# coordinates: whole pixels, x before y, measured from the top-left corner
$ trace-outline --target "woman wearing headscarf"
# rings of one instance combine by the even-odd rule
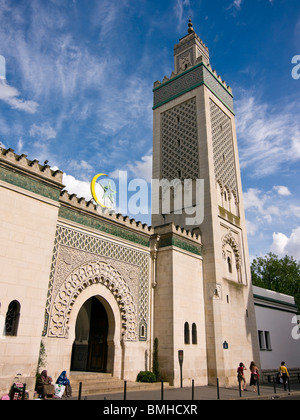
[[[67,377],[65,369],[59,376],[57,379],[56,384],[60,385],[64,385],[65,386],[65,390],[64,394],[66,397],[70,397],[72,395],[72,391],[70,383],[70,381]]]
[[[38,380],[37,389],[38,393],[42,395],[42,398],[47,399],[47,396],[51,396],[54,397],[55,395],[55,391],[54,386],[52,383],[52,378],[48,375],[47,370],[43,370]]]

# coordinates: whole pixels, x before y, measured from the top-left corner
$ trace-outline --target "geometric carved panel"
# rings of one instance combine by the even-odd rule
[[[211,125],[213,145],[214,166],[216,181],[219,181],[224,188],[226,187],[234,196],[237,200],[237,187],[235,163],[233,147],[233,140],[231,122],[230,118],[211,100],[210,101]]]
[[[68,330],[69,320],[72,308],[77,298],[83,290],[94,284],[101,284],[108,288],[114,296],[120,311],[122,323],[122,335],[126,341],[136,341],[138,325],[137,320],[137,312],[134,304],[134,300],[129,287],[125,280],[122,276],[114,267],[100,260],[86,263],[80,266],[70,274],[67,277],[61,285],[56,295],[51,308],[50,321],[48,335],[50,337],[68,337]]]
[[[57,225],[47,298],[43,336],[47,334],[61,337],[68,334],[68,313],[76,296],[81,287],[87,287],[89,282],[100,282],[110,289],[118,302],[122,316],[124,340],[137,340],[142,338],[138,335],[139,323],[149,324],[149,269],[150,253],[141,251],[109,240],[98,235],[89,234],[59,225]],[[63,296],[69,296],[69,303],[64,302],[65,308],[59,306]],[[82,268],[81,274],[82,284],[73,281],[79,276],[79,269]],[[111,273],[105,276],[98,271],[102,267],[104,273]],[[119,296],[117,291],[122,290],[123,295]],[[92,277],[87,278],[90,272]],[[128,304],[123,307],[123,303]]]
[[[196,98],[191,99],[161,114],[161,140],[162,148],[161,152],[162,164],[162,179],[166,179],[170,181],[176,179],[198,179],[199,175],[198,139],[197,125]]]

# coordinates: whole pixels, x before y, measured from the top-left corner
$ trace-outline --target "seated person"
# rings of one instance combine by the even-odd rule
[[[56,384],[63,385],[65,386],[64,396],[69,397],[72,395],[72,391],[70,383],[70,380],[67,378],[66,371],[63,371],[57,379]]]
[[[55,397],[55,391],[54,386],[52,383],[52,378],[48,375],[47,370],[43,370],[38,380],[37,385],[37,392],[43,397],[41,398],[47,399],[47,396],[50,396]]]

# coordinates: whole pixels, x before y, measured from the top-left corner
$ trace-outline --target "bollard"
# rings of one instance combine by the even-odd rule
[[[260,397],[260,391],[259,378],[257,380],[257,388],[258,394]]]
[[[217,399],[220,400],[219,384],[219,379],[217,377]]]
[[[242,397],[241,386],[241,379],[242,378],[238,377],[239,387],[239,393],[240,399]]]
[[[82,382],[80,382],[79,385],[78,401],[79,400],[81,400],[82,386]]]
[[[127,381],[124,381],[124,401],[126,401],[127,386]]]
[[[164,384],[162,379],[161,382],[161,400],[164,400]]]
[[[291,392],[290,383],[289,377],[287,377],[288,388],[289,392]]]
[[[192,401],[194,401],[194,378],[192,381]]]

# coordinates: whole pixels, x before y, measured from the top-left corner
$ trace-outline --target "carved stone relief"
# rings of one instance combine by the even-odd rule
[[[43,336],[67,338],[71,311],[76,299],[84,289],[93,284],[102,284],[110,290],[119,306],[122,322],[122,332],[124,341],[134,341],[139,340],[139,322],[148,324],[149,274],[149,266],[150,254],[112,242],[100,237],[87,234],[59,225],[57,229],[53,255],[46,308]]]
[[[136,341],[138,324],[137,321],[137,312],[133,296],[129,287],[124,278],[118,270],[110,264],[98,258],[97,260],[86,262],[80,265],[62,280],[58,281],[54,289],[54,293],[53,302],[51,306],[51,312],[48,336],[53,337],[67,337],[69,320],[71,311],[76,299],[83,290],[93,284],[102,284],[109,289],[114,296],[119,307],[122,321],[122,334],[127,341]]]

